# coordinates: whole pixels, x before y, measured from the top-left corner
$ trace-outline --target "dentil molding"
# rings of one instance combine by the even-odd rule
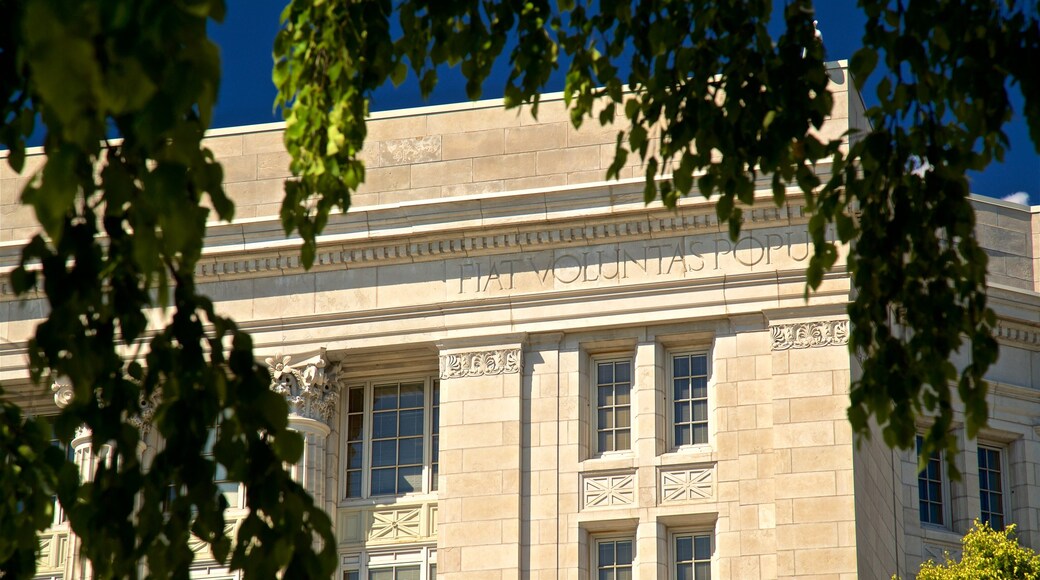
[[[522,366],[522,350],[518,348],[446,354],[439,358],[440,371],[439,375],[441,379],[487,376],[520,373]]]
[[[789,324],[771,325],[770,330],[772,337],[772,350],[779,351],[793,349],[800,349],[848,344],[849,336],[849,320],[829,320]]]

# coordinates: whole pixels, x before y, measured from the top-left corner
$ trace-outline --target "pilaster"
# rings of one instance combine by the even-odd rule
[[[495,344],[482,345],[450,343],[440,345],[441,417],[438,552],[439,563],[438,576],[452,580],[478,576],[492,580],[518,578],[521,565],[520,542],[523,517],[521,495],[522,457],[521,435],[523,362],[523,337],[505,337]]]

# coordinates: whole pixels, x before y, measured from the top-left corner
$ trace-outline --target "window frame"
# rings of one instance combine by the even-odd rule
[[[934,502],[931,498],[924,500],[921,496],[921,476],[928,471],[928,467],[916,473],[917,477],[916,482],[918,502],[917,510],[919,524],[923,527],[928,527],[946,530],[952,530],[951,496],[950,482],[946,465],[946,453],[940,450],[933,453],[928,462],[937,462],[940,488],[938,502]],[[943,521],[938,523],[929,521],[924,521],[921,517],[921,501],[927,501],[940,504],[939,513]],[[924,434],[918,433],[915,437],[915,444],[913,457],[915,469],[920,456],[920,449],[924,438]]]
[[[716,543],[714,531],[701,528],[681,528],[668,531],[668,546],[667,557],[668,573],[666,577],[672,580],[678,580],[677,570],[680,563],[687,563],[679,561],[677,539],[689,536],[692,540],[693,559],[689,561],[694,570],[691,580],[696,577],[696,563],[704,563],[708,564],[708,577],[711,578],[712,570],[715,566],[716,554]],[[697,559],[696,540],[705,536],[709,542],[709,558],[705,559]]]
[[[1000,499],[999,505],[1002,524],[999,530],[1004,530],[1008,526],[1009,512],[1009,484],[1008,480],[1009,474],[1007,459],[1008,451],[1005,446],[988,442],[979,442],[976,451],[976,465],[978,472],[979,489],[978,490],[980,505],[979,517],[981,521],[989,522],[991,527],[996,530],[991,521],[985,517],[982,502],[982,468],[980,454],[984,451],[997,453],[997,461],[999,481],[999,489],[995,491],[991,490],[985,490],[988,494],[999,493]]]
[[[635,371],[634,356],[621,354],[596,356],[591,359],[589,404],[590,408],[590,457],[607,457],[630,456],[633,452],[635,425],[635,417],[633,401],[635,388]],[[607,450],[601,449],[599,437],[601,428],[599,418],[600,413],[599,396],[599,391],[601,384],[599,380],[599,368],[601,364],[611,364],[615,366],[613,375],[616,379],[616,367],[617,363],[627,363],[629,367],[628,424],[627,429],[629,437],[627,449],[617,449],[617,433],[620,429],[615,425],[610,428],[614,435],[614,449]],[[618,409],[621,405],[610,405],[610,409]],[[616,380],[609,383],[615,386],[619,384]]]
[[[615,533],[598,535],[590,537],[589,569],[591,578],[598,579],[601,568],[599,558],[599,546],[604,543],[630,542],[632,558],[628,566],[631,572],[630,578],[636,578],[637,554],[637,543],[634,535],[630,535]],[[618,566],[614,565],[612,569],[616,571]]]
[[[402,546],[397,548],[365,550],[348,554],[340,554],[341,563],[338,577],[342,580],[354,580],[347,575],[355,572],[357,580],[368,580],[371,571],[418,566],[420,580],[436,580],[437,550],[435,544],[411,547]]]
[[[712,373],[712,358],[708,349],[692,349],[669,350],[665,352],[667,380],[665,398],[667,402],[667,435],[668,449],[673,452],[690,451],[700,451],[711,447],[714,442],[713,422],[714,400],[711,381]],[[691,444],[685,444],[678,441],[676,435],[677,420],[675,412],[677,401],[674,387],[675,383],[674,362],[676,357],[694,357],[703,356],[705,360],[705,393],[706,417],[704,421],[706,429],[706,440],[702,443],[693,442],[693,437],[691,431]],[[691,409],[691,428],[694,423]],[[691,378],[700,375],[693,375],[691,367]],[[690,401],[698,400],[691,397]]]
[[[350,383],[344,390],[342,400],[340,447],[341,462],[337,469],[340,481],[339,502],[350,502],[407,497],[420,497],[436,493],[438,487],[439,463],[439,450],[434,445],[435,437],[439,444],[439,424],[434,428],[435,419],[439,419],[439,402],[437,398],[440,380],[434,375],[408,375],[400,377],[372,379]],[[399,386],[417,383],[423,384],[421,489],[404,493],[372,494],[372,465],[374,397],[376,388],[395,385]],[[362,401],[361,452],[361,467],[350,468],[348,452],[351,444],[359,441],[350,437],[349,427],[350,418],[359,414],[350,408],[351,392],[355,389],[362,389],[363,395]],[[361,473],[360,495],[350,496],[348,471]]]

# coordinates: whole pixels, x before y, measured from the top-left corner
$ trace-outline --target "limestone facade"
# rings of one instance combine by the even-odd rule
[[[979,235],[991,256],[990,298],[1000,318],[1001,361],[991,372],[991,425],[978,442],[961,438],[961,482],[950,482],[941,466],[931,479],[919,476],[913,453],[854,439],[844,411],[857,362],[847,350],[850,280],[841,262],[806,300],[804,271],[811,251],[802,204],[796,196],[782,209],[765,202],[747,212],[743,234],[733,243],[709,202],[691,196],[674,211],[642,201],[642,168],[632,161],[619,181],[603,182],[617,129],[571,128],[560,99],[548,97],[535,120],[527,109],[503,111],[498,101],[376,114],[364,153],[369,175],[348,213],[331,217],[310,271],[298,263],[298,240],[284,240],[277,214],[288,163],[277,125],[216,131],[207,141],[224,164],[227,190],[238,205],[234,224],[212,224],[196,278],[215,303],[253,335],[258,358],[271,369],[272,387],[290,399],[291,424],[307,438],[305,457],[292,471],[335,518],[342,578],[556,579],[623,578],[867,578],[910,577],[920,561],[952,548],[982,510],[1018,524],[1023,542],[1040,549],[1040,208],[978,199]],[[40,297],[15,302],[6,279],[0,285],[0,378],[31,413],[56,413],[58,398],[28,385],[24,345],[46,308]],[[23,180],[4,164],[0,171],[0,269],[9,270],[34,225],[16,199]],[[74,539],[60,517],[43,538],[41,578],[79,578]],[[822,133],[836,137],[865,126],[860,102],[840,63],[831,71],[836,106]],[[229,579],[199,543],[196,577]],[[95,457],[86,432],[74,449],[85,478]],[[238,485],[225,485],[232,507],[240,508]]]

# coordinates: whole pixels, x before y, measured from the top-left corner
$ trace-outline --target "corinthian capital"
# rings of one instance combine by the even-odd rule
[[[329,367],[323,347],[317,355],[296,363],[292,362],[292,356],[272,357],[265,359],[272,379],[271,389],[285,397],[289,405],[289,414],[321,421],[327,425],[331,426],[339,396],[339,387],[333,376],[333,371]]]
[[[61,376],[56,379],[52,385],[51,389],[54,394],[54,402],[59,409],[64,409],[71,401],[73,397],[73,391],[71,382],[68,377]]]

